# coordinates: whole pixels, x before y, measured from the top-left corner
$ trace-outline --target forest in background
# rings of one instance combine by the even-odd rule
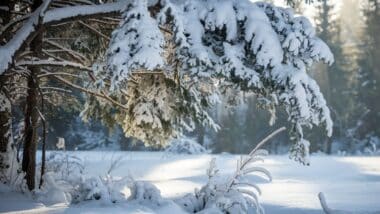
[[[380,144],[380,98],[379,84],[380,78],[380,48],[379,2],[375,0],[348,0],[341,4],[331,1],[324,0],[311,6],[302,2],[293,5],[295,12],[307,16],[314,21],[318,36],[328,43],[335,58],[335,63],[331,67],[321,64],[315,65],[310,73],[318,82],[330,108],[334,124],[333,136],[329,139],[323,132],[322,128],[314,127],[312,131],[307,131],[306,135],[311,142],[311,153],[320,151],[328,154],[345,153],[350,154],[375,153]],[[214,152],[244,153],[254,147],[256,143],[272,129],[288,124],[286,112],[277,112],[276,122],[272,128],[269,123],[271,116],[270,112],[256,107],[257,101],[253,95],[240,93],[239,96],[232,94],[223,98],[210,112],[222,129],[217,132],[199,126],[195,131],[187,135]],[[83,122],[78,114],[82,108],[83,102],[66,97],[64,101],[58,99],[59,107],[46,111],[46,116],[50,122],[47,139],[47,148],[55,149],[59,138],[64,138],[68,150],[108,149],[115,150],[155,150],[160,148],[148,148],[134,139],[126,138],[119,127],[108,127],[98,121],[93,120],[87,123]],[[289,136],[285,133],[267,145],[267,149],[274,154],[287,153],[290,142]],[[82,38],[79,33],[77,37],[67,38],[68,42],[72,43],[78,48],[87,49],[95,45],[88,43],[88,38]],[[304,14],[308,7],[314,7],[313,12],[309,14]],[[22,112],[19,108],[14,110],[19,112],[21,118]],[[16,136],[18,124],[16,119]],[[231,103],[239,104],[231,107]]]

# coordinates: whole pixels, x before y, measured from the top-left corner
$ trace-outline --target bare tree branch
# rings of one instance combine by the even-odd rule
[[[126,106],[108,96],[103,93],[100,93],[93,91],[90,90],[77,85],[67,80],[57,76],[54,76],[54,78],[67,85],[71,87],[79,90],[88,94],[99,97],[111,102],[113,104],[122,108],[126,110],[127,109]]]
[[[3,39],[4,37],[4,33],[11,27],[16,24],[25,20],[29,18],[32,14],[30,14],[32,13],[28,14],[24,16],[23,16],[11,21],[1,28],[0,35],[0,41],[2,37]]]
[[[82,63],[84,63],[84,61],[89,61],[84,55],[78,52],[71,49],[65,47],[53,41],[49,40],[45,40],[43,41],[55,47],[67,52],[67,53],[75,59],[76,59]]]
[[[102,33],[93,27],[87,24],[82,21],[79,21],[77,22],[89,29],[96,34],[101,37],[102,37],[108,41],[110,41],[110,37],[109,37],[106,35]]]
[[[81,77],[79,75],[63,72],[46,72],[43,74],[41,74],[36,77],[40,78],[44,78],[45,77],[58,75],[59,76],[69,76],[79,78]]]
[[[90,67],[84,66],[83,64],[67,61],[46,60],[38,60],[34,61],[34,60],[32,61],[21,61],[16,63],[17,66],[31,66],[29,65],[38,66],[51,66],[68,67],[77,68],[81,70],[88,71],[92,72],[92,68]]]

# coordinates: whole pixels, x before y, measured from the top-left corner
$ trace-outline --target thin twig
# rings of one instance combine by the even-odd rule
[[[77,22],[86,27],[96,34],[104,38],[108,41],[110,41],[110,37],[109,37],[101,32],[95,28],[87,24],[82,21],[79,21]]]
[[[61,89],[63,88],[49,87],[43,87],[40,89],[44,89],[51,90],[61,92],[68,93],[72,93],[72,91],[71,90]]]
[[[47,60],[38,60],[36,61],[21,61],[15,64],[18,66],[26,66],[30,65],[35,66],[54,66],[71,67],[76,68],[87,71],[92,71],[92,67],[88,67],[80,63],[77,63],[69,61],[65,61]]]
[[[237,168],[237,170],[234,176],[233,176],[228,184],[226,191],[229,191],[233,185],[235,180],[238,175],[238,172],[244,169],[244,168],[252,159],[255,153],[256,152],[270,139],[272,138],[279,133],[287,129],[284,127],[282,127],[273,132],[258,143],[256,147],[250,152],[248,158],[247,158],[241,162],[243,163],[239,164],[238,163],[238,167],[240,165],[241,166]]]
[[[286,130],[286,128],[284,127],[282,127],[280,128],[275,131],[259,142],[255,148],[249,153],[249,157],[250,156],[253,154],[263,145],[269,140],[279,133]]]
[[[17,23],[26,20],[24,19],[28,19],[32,14],[33,13],[28,13],[30,14],[27,14],[23,16],[8,23],[1,29],[0,36],[1,36],[6,32],[8,28]]]
[[[89,61],[84,55],[78,52],[71,49],[65,47],[53,41],[46,39],[43,41],[49,44],[66,52],[75,59],[81,62],[82,64],[85,61]]]
[[[91,95],[99,97],[109,101],[114,104],[126,110],[128,108],[119,102],[106,95],[102,91],[102,93],[95,92],[77,85],[73,83],[58,76],[54,76],[54,78],[69,86],[82,91]]]
[[[57,75],[62,76],[69,76],[73,77],[80,78],[80,76],[75,74],[72,74],[64,72],[58,72],[52,73],[51,72],[47,73],[41,74],[36,77],[41,78],[43,78],[44,77]]]

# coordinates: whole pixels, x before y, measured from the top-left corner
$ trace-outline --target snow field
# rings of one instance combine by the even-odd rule
[[[329,206],[334,209],[356,211],[380,211],[380,157],[348,157],[326,156],[311,156],[311,166],[304,166],[292,161],[286,156],[267,156],[264,163],[258,163],[272,173],[273,180],[270,184],[264,179],[254,176],[248,177],[257,183],[262,191],[261,202],[267,213],[322,213],[317,194],[324,191]],[[175,198],[194,191],[194,188],[199,188],[207,182],[206,170],[212,157],[216,157],[218,167],[223,175],[230,175],[234,170],[239,156],[235,155],[176,155],[159,152],[98,152],[71,152],[84,160],[86,174],[104,176],[113,160],[122,157],[119,167],[112,171],[112,175],[116,177],[132,176],[136,180],[149,181],[156,185],[164,198]],[[137,203],[112,204],[108,205],[92,201],[69,206],[64,204],[44,205],[17,193],[11,193],[4,188],[0,189],[0,213],[5,212],[14,213],[21,210],[31,213],[153,213],[182,213],[178,206],[170,201],[159,207],[152,207]],[[130,193],[128,188],[124,188],[124,192],[128,197]]]

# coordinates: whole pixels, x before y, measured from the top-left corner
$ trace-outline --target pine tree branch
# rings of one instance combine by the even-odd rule
[[[0,46],[0,56],[1,54],[0,63],[0,75],[9,69],[14,62],[15,59],[21,48],[31,40],[40,27],[43,21],[43,17],[45,16],[45,12],[50,4],[50,0],[46,0],[31,16],[25,24],[20,28],[12,39],[7,43],[3,46]]]
[[[108,41],[110,41],[111,38],[106,35],[102,33],[98,30],[91,26],[87,24],[82,21],[78,21],[78,23],[84,26],[99,36],[107,40]]]
[[[90,67],[85,66],[82,64],[68,61],[64,61],[46,60],[38,60],[34,61],[21,61],[15,64],[18,66],[51,66],[68,67],[77,68],[81,70],[88,71],[92,72],[92,68]]]
[[[29,14],[28,14],[24,16],[23,16],[11,21],[1,28],[0,33],[0,39],[1,41],[3,37],[4,39],[4,35],[8,30],[8,29],[14,25],[27,19],[33,14],[31,13]]]
[[[72,93],[72,91],[71,90],[61,89],[63,88],[51,87],[41,87],[42,90],[51,90],[61,92],[68,93]]]
[[[115,105],[120,107],[126,110],[127,110],[126,106],[125,106],[119,102],[104,94],[104,92],[100,93],[92,91],[88,89],[84,88],[69,81],[65,79],[58,76],[53,76],[54,78],[67,85],[71,87],[79,90],[85,93],[102,98],[110,102]]]
[[[82,54],[78,52],[71,49],[65,47],[53,41],[46,39],[43,40],[43,41],[49,44],[66,52],[75,59],[76,59],[82,63],[84,63],[86,61],[88,62],[89,60]]]
[[[44,78],[45,77],[58,75],[59,76],[69,76],[79,78],[81,77],[79,75],[63,72],[46,72],[46,70],[44,74],[37,75],[39,76],[36,77],[40,78]]]
[[[106,25],[119,25],[119,20],[118,22],[106,21],[100,19],[92,18],[94,19],[89,19],[89,21],[96,22]]]

